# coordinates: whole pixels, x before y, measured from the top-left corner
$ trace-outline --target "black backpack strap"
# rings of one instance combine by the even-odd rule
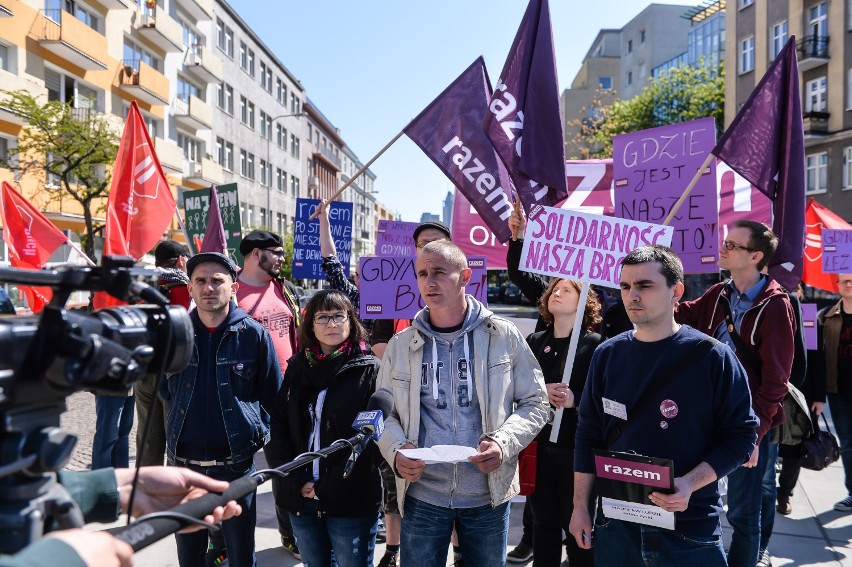
[[[610,448],[629,426],[636,421],[636,417],[641,414],[657,395],[677,377],[682,374],[701,358],[712,350],[719,343],[715,339],[708,337],[699,342],[684,356],[658,377],[656,381],[652,383],[630,410],[629,416],[633,418],[625,421],[621,420],[608,434],[605,447]]]

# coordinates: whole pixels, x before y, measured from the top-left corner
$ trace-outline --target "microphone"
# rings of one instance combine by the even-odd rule
[[[367,406],[367,411],[359,412],[352,425],[354,429],[358,430],[361,438],[359,442],[355,445],[344,467],[343,478],[349,478],[356,461],[371,440],[379,440],[384,430],[384,416],[389,414],[393,407],[393,396],[388,390],[382,389],[372,395]]]

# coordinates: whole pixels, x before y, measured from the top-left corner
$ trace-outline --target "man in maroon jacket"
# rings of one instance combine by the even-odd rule
[[[785,290],[774,280],[762,273],[777,248],[778,239],[768,227],[758,222],[743,220],[734,223],[720,251],[719,267],[730,272],[730,280],[714,285],[696,300],[680,304],[676,312],[677,321],[691,326],[728,344],[734,351],[747,372],[753,408],[760,420],[756,447],[748,461],[728,477],[728,507],[727,518],[734,531],[728,555],[729,565],[733,567],[753,567],[757,565],[770,565],[768,553],[760,547],[761,522],[771,525],[774,520],[774,508],[761,519],[762,495],[762,480],[769,462],[771,430],[785,420],[782,405],[792,367],[796,326],[794,313]]]

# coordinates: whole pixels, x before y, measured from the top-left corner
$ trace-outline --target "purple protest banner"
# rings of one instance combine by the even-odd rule
[[[554,206],[568,196],[563,166],[565,159],[560,96],[548,0],[530,0],[491,98],[485,119],[484,128],[498,154],[507,167],[526,211],[536,204]]]
[[[652,244],[669,246],[674,231],[673,227],[588,214],[549,207],[541,207],[542,212],[533,211],[526,227],[520,265],[521,270],[545,275],[571,279],[608,287],[619,287],[620,260],[638,246]]]
[[[505,165],[501,161],[482,127],[488,108],[488,100],[492,92],[483,59],[479,57],[419,115],[403,131],[422,149],[468,199],[500,242],[505,242],[512,236],[506,222],[513,210],[508,196],[513,193],[511,179]]]
[[[616,217],[652,223],[662,223],[695,173],[699,170],[715,144],[715,127],[713,117],[629,133],[613,137],[613,167]],[[715,159],[697,183],[685,204],[675,216],[672,225],[675,229],[671,245],[682,260],[686,273],[709,273],[717,271],[718,249],[718,215],[716,203],[716,186]]]
[[[371,319],[412,319],[425,304],[418,290],[414,256],[367,256],[359,258],[360,292],[360,317]],[[487,306],[487,283],[486,260],[485,256],[468,256],[468,265],[473,271],[465,292],[473,296],[483,304]]]
[[[822,233],[822,271],[825,273],[852,273],[852,261],[849,260],[852,256],[852,230],[845,230],[827,229],[823,228]]]
[[[802,323],[804,337],[807,350],[818,350],[817,329],[817,314],[818,308],[817,304],[805,303],[801,303]]]
[[[378,225],[375,252],[376,256],[415,256],[415,243],[413,239],[414,230],[419,226],[419,223],[413,222],[397,221],[381,219]]]

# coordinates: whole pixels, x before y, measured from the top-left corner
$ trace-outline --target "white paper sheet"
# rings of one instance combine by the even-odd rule
[[[441,463],[448,463],[465,462],[471,456],[476,454],[476,449],[467,446],[449,445],[436,445],[430,448],[402,449],[398,451],[408,458],[425,461],[426,464]]]
[[[602,506],[604,514],[607,518],[613,518],[626,521],[659,527],[664,529],[675,530],[675,519],[674,512],[668,512],[657,506],[619,500],[603,497],[602,500]]]

